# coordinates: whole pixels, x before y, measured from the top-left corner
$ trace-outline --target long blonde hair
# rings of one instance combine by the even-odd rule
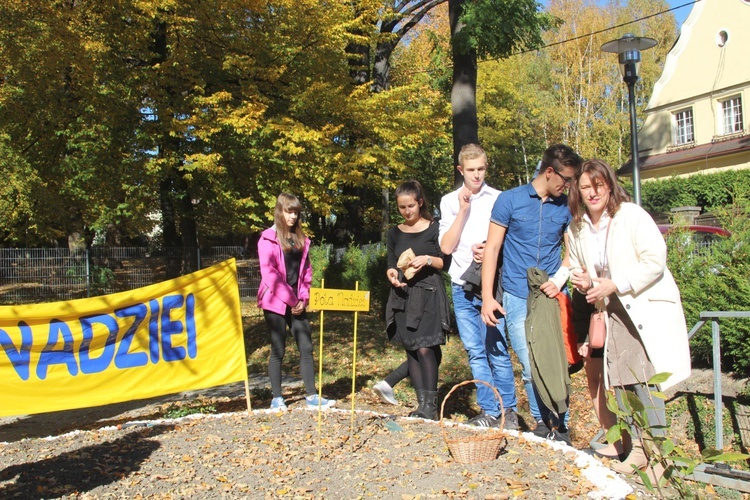
[[[300,249],[303,247],[306,237],[302,229],[300,222],[302,206],[298,198],[292,194],[286,193],[282,193],[278,196],[274,211],[274,219],[277,236],[282,248],[285,253],[289,252],[294,247]],[[285,210],[288,212],[296,212],[298,217],[291,229],[287,224],[284,215]],[[293,245],[289,242],[293,241]]]

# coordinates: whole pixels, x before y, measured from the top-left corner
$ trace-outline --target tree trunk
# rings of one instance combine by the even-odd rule
[[[173,198],[173,183],[170,175],[160,182],[160,202],[162,217],[162,235],[166,257],[166,278],[173,278],[179,276],[180,268],[179,261],[173,257],[170,253],[173,249],[181,246],[181,240],[178,233],[177,226],[177,219],[176,210]]]
[[[477,70],[477,59],[476,52],[472,49],[465,53],[457,49],[454,44],[452,48],[453,70],[453,78],[451,94],[451,99],[453,126],[453,153],[454,165],[458,165],[458,156],[461,148],[465,145],[471,143],[478,143],[478,124],[476,100]],[[449,0],[449,15],[452,39],[456,36],[464,26],[459,20],[465,0]],[[462,181],[461,176],[457,169],[454,169],[454,182],[457,187]]]
[[[188,274],[195,271],[200,270],[199,252],[197,224],[195,218],[195,212],[189,188],[182,177],[180,177],[180,182],[182,189],[182,196],[180,200],[181,209],[180,226],[180,230],[182,237],[182,245],[183,249],[182,256],[181,274]]]

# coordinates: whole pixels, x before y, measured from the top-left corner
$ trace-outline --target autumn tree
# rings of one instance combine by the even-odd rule
[[[151,228],[150,215],[160,216],[165,246],[194,246],[210,235],[253,231],[267,225],[274,198],[283,189],[300,195],[313,219],[325,221],[338,212],[345,220],[343,189],[348,186],[382,185],[384,165],[397,175],[404,166],[405,153],[443,127],[434,112],[439,94],[417,86],[406,86],[381,97],[351,84],[345,50],[352,40],[347,4],[335,9],[316,1],[130,2],[15,2],[0,0],[0,13],[7,22],[0,31],[0,75],[0,149],[6,152],[0,167],[10,181],[2,191],[12,203],[0,204],[0,228],[7,240],[28,244],[55,240],[80,229],[88,235],[110,228],[131,239]],[[378,227],[379,213],[364,224]],[[376,119],[386,110],[390,120]]]
[[[671,47],[676,33],[672,14],[649,17],[668,8],[662,0],[641,0],[603,6],[588,0],[553,1],[549,5],[549,13],[564,22],[557,28],[544,33],[546,49],[516,55],[506,61],[488,61],[480,64],[480,79],[484,82],[480,94],[480,116],[483,142],[515,177],[510,184],[499,184],[506,187],[527,181],[544,149],[553,142],[566,142],[586,158],[601,157],[617,167],[627,159],[630,153],[627,87],[622,82],[616,56],[601,51],[601,44],[630,32],[659,39],[657,47],[644,52],[637,91],[640,118],[654,82],[660,74],[666,54]],[[635,24],[630,21],[640,18],[648,18]],[[627,23],[615,29],[608,29]]]

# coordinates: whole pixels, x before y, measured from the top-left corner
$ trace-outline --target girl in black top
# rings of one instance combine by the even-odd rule
[[[438,368],[441,346],[446,340],[445,333],[450,326],[448,301],[441,272],[445,264],[438,242],[438,224],[433,221],[421,184],[416,179],[402,183],[396,190],[397,207],[405,222],[390,229],[387,236],[388,279],[392,286],[386,310],[387,331],[390,340],[403,346],[406,351],[410,377],[416,392],[419,406],[410,416],[432,419],[437,417],[437,394]],[[402,266],[404,270],[398,268],[399,257],[410,248],[415,256]],[[412,278],[406,279],[404,272]]]

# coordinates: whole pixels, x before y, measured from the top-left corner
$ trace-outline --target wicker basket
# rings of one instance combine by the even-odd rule
[[[455,385],[448,393],[441,404],[440,417],[440,425],[444,439],[454,460],[459,463],[477,463],[496,459],[503,444],[506,440],[503,430],[504,424],[504,410],[501,397],[496,389],[486,382],[479,380],[468,380]],[[471,436],[453,439],[449,438],[444,422],[444,409],[447,401],[453,392],[464,385],[481,383],[492,389],[495,396],[499,402],[501,415],[499,427],[489,429],[488,431]]]

